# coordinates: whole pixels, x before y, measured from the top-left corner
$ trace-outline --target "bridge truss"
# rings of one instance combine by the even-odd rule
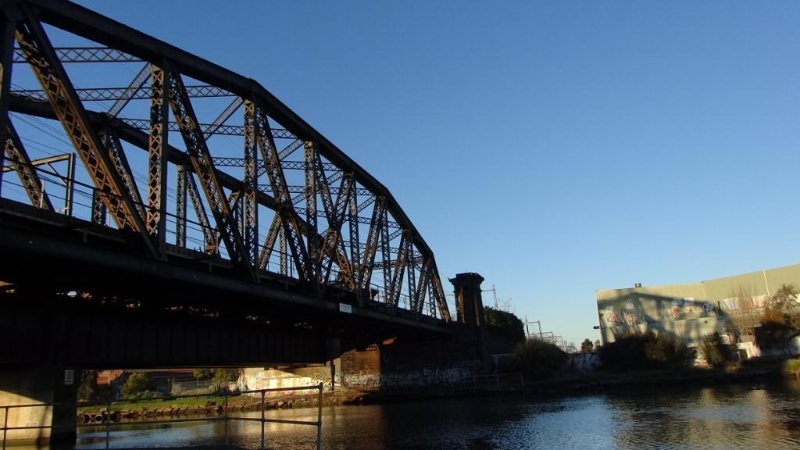
[[[433,252],[385,187],[258,83],[66,0],[0,1],[3,16],[0,25],[0,132],[5,151],[0,154],[0,196],[5,204],[24,204],[43,216],[64,216],[119,232],[131,244],[128,248],[149,260],[163,262],[179,257],[199,259],[224,268],[245,283],[281,279],[313,296],[350,299],[355,306],[373,302],[450,322],[450,316]]]

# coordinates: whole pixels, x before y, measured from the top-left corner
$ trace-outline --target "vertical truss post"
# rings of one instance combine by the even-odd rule
[[[186,237],[187,223],[186,219],[187,209],[187,177],[192,175],[181,165],[177,167],[176,217],[176,245],[181,248],[186,248]]]
[[[350,266],[353,272],[352,276],[356,283],[357,295],[358,300],[362,300],[363,294],[363,290],[360,282],[361,278],[361,269],[360,264],[361,260],[359,230],[358,205],[357,190],[355,186],[355,181],[352,173],[345,175],[346,178],[350,178],[352,186],[350,190],[347,194],[346,200],[348,209],[347,218],[349,228]]]
[[[316,159],[316,150],[313,142],[309,141],[304,141],[304,163],[305,185],[306,215],[305,219],[309,230],[307,234],[308,257],[311,263],[310,266],[312,269],[311,275],[314,287],[318,293],[321,288],[321,258],[318,237],[317,202],[317,188],[315,163]]]
[[[92,223],[105,226],[106,224],[106,207],[101,195],[97,189],[93,189],[92,194]]]
[[[287,275],[291,275],[291,271],[289,269],[289,251],[287,239],[284,233],[280,233],[278,237],[279,251],[279,270],[281,274]]]
[[[9,116],[9,106],[12,68],[14,48],[14,35],[16,23],[10,20],[6,20],[0,33],[0,139],[0,143],[6,146],[8,135],[8,127],[10,123]],[[2,182],[4,162],[4,152],[0,152],[0,194],[2,191]]]
[[[67,177],[65,183],[65,210],[64,214],[71,217],[74,212],[74,198],[75,182],[74,178],[75,174],[75,157],[74,153],[69,153],[67,157]]]
[[[148,183],[146,223],[147,232],[163,253],[166,243],[166,210],[167,170],[166,147],[168,143],[168,99],[166,89],[168,75],[165,70],[151,63],[150,126],[148,144]]]
[[[408,287],[408,299],[409,303],[408,308],[416,312],[416,307],[415,303],[417,298],[416,271],[416,258],[414,257],[413,244],[412,246],[413,238],[413,233],[410,229],[405,232],[407,233],[405,241],[406,245],[405,254],[406,252],[406,263],[405,265],[407,273]]]
[[[384,209],[379,231],[380,233],[380,240],[381,256],[383,264],[383,273],[384,301],[388,303],[393,300],[392,283],[392,270],[390,241],[390,237],[387,210]]]
[[[244,124],[244,191],[243,226],[244,244],[250,264],[255,265],[259,262],[258,241],[258,228],[257,201],[256,196],[258,192],[257,179],[258,155],[256,140],[255,124],[256,120],[254,103],[247,101],[245,105]]]

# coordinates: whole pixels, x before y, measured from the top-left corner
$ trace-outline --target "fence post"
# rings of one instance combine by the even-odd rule
[[[110,423],[111,413],[110,415],[112,401],[113,389],[112,392],[109,396],[107,402],[107,406],[106,410],[107,416],[105,420],[106,440],[106,444],[105,448],[109,450],[110,440]]]
[[[261,389],[261,447],[259,447],[263,450],[265,447],[265,396],[266,390]]]
[[[224,420],[225,428],[224,426],[225,432],[225,446],[227,447],[229,444],[229,433],[228,426],[229,422],[228,417],[228,398],[229,394],[227,388],[224,394]]]
[[[7,427],[8,422],[9,406],[4,406],[4,414],[3,435],[3,444],[2,449],[4,450],[6,449]]]
[[[317,438],[317,447],[316,445],[317,450],[321,450],[321,441],[322,413],[323,391],[323,383],[318,383],[318,412],[317,427],[318,431]]]

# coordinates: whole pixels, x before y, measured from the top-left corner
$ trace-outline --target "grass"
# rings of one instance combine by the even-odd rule
[[[224,405],[226,400],[224,396],[208,394],[210,395],[184,396],[125,400],[115,401],[110,404],[104,403],[82,406],[78,408],[78,413],[96,413],[104,409],[117,410],[142,410],[146,409],[151,410],[170,407],[182,408],[189,407],[204,407],[212,402],[217,405]],[[228,396],[228,405],[233,406],[237,406],[253,402],[253,399],[247,396],[237,396]]]
[[[788,359],[783,363],[782,370],[785,372],[792,372],[790,373],[800,372],[800,359]]]

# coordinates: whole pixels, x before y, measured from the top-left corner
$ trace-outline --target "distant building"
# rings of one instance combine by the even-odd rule
[[[800,264],[737,275],[689,284],[656,286],[642,286],[638,282],[631,288],[603,290],[596,291],[597,309],[602,342],[606,344],[629,332],[673,333],[691,347],[697,346],[705,336],[717,332],[732,343],[736,343],[743,357],[759,356],[760,352],[754,343],[754,331],[763,312],[764,302],[782,286],[791,284],[800,287]]]

